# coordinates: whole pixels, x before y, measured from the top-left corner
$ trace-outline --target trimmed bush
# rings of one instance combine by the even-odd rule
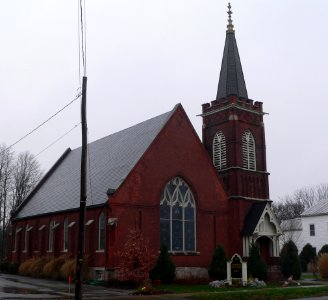
[[[259,246],[255,243],[253,243],[250,248],[249,259],[248,257],[247,264],[247,268],[248,276],[253,278],[257,278],[261,280],[263,280],[267,278],[268,270],[268,268],[266,264],[262,259],[260,255],[260,251]]]
[[[328,253],[324,253],[320,255],[318,259],[318,263],[317,263],[320,274],[323,279],[328,279]]]
[[[226,279],[227,277],[227,257],[223,247],[219,245],[216,248],[212,258],[212,261],[210,265],[208,270],[208,274],[211,279],[222,280]]]
[[[162,245],[160,249],[160,253],[155,265],[155,267],[150,271],[149,276],[151,280],[161,280],[161,282],[166,283],[171,283],[175,278],[175,270],[176,268],[173,262],[169,253],[168,254],[168,249],[166,245]]]
[[[284,276],[287,278],[292,274],[294,279],[299,279],[301,275],[301,267],[297,248],[294,242],[290,240],[290,241],[286,242],[283,247],[281,253],[281,270]]]
[[[323,245],[318,254],[319,255],[324,253],[328,253],[328,244],[324,244],[326,245]]]
[[[316,258],[316,250],[311,244],[307,243],[303,248],[299,256],[301,265],[301,268],[303,272],[307,272],[307,265],[310,263],[314,263]]]

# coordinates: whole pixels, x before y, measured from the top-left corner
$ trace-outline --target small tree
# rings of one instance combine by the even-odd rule
[[[324,244],[326,245],[323,245],[318,254],[319,255],[324,253],[328,253],[328,244]]]
[[[154,262],[154,257],[153,252],[150,248],[149,241],[144,237],[140,231],[135,230],[131,230],[128,235],[126,242],[123,247],[121,251],[118,252],[119,262],[117,270],[118,279],[122,281],[128,281],[133,282],[137,284],[141,284],[149,278],[149,271]]]
[[[227,275],[226,270],[227,272],[227,263],[226,265],[227,259],[226,254],[223,247],[219,245],[218,245],[215,250],[215,251],[213,255],[212,261],[209,267],[208,272],[210,278],[213,279],[223,280],[226,279]]]
[[[160,253],[155,266],[150,272],[150,278],[153,280],[157,279],[162,281],[164,283],[171,283],[175,278],[175,270],[176,268],[168,252],[168,249],[166,245],[162,245],[160,249]]]
[[[301,275],[301,269],[299,257],[297,248],[293,241],[289,240],[291,241],[286,242],[283,247],[281,253],[281,270],[284,276],[288,278],[292,274],[294,279],[299,279]]]
[[[260,251],[259,247],[255,242],[251,245],[249,257],[247,261],[247,266],[248,276],[255,278],[257,278],[261,280],[266,279],[268,271],[268,268],[266,264],[262,259],[260,255]]]
[[[316,250],[311,244],[307,243],[303,248],[299,256],[300,260],[301,266],[302,271],[305,272],[307,271],[307,267],[308,263],[315,263],[316,257]]]

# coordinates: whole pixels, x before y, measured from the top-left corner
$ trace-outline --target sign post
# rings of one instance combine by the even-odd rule
[[[247,283],[247,262],[243,261],[240,255],[236,253],[232,257],[230,261],[227,261],[227,278],[229,285],[232,285],[232,279],[240,279],[244,287]]]

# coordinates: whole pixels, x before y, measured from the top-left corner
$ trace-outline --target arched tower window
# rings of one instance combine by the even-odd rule
[[[218,131],[215,135],[213,141],[213,161],[214,167],[218,170],[225,168],[227,166],[226,153],[226,142],[225,137],[222,131]]]
[[[256,159],[255,146],[255,142],[254,138],[252,134],[249,130],[246,130],[243,135],[242,138],[242,142],[243,162],[243,167],[250,170],[256,170]]]
[[[103,250],[105,249],[106,227],[106,222],[105,215],[103,212],[99,215],[98,226],[98,250]]]
[[[64,220],[63,237],[63,250],[66,251],[68,250],[68,219],[67,216]]]
[[[176,177],[167,183],[162,194],[160,204],[160,243],[166,245],[170,251],[196,251],[196,227],[195,220],[196,210],[194,197],[189,187],[184,180],[179,177]]]

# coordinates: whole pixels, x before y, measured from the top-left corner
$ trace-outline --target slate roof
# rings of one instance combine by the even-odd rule
[[[108,189],[115,190],[119,187],[159,133],[176,109],[178,105],[171,111],[163,114],[93,142],[88,145],[90,164],[88,183],[88,191],[87,206],[98,205],[105,204],[108,198],[106,194]],[[15,218],[23,218],[33,216],[74,209],[79,208],[80,194],[80,171],[81,147],[71,151],[69,148],[49,172],[45,176],[38,186],[29,195],[16,212]]]
[[[227,31],[224,50],[221,67],[219,83],[218,82],[217,100],[224,98],[230,95],[236,95],[236,96],[248,99],[248,96],[241,63],[240,59],[237,45],[235,37],[235,33]]]
[[[244,222],[244,226],[242,231],[242,235],[245,236],[251,235],[253,234],[255,229],[266,206],[267,202],[263,201],[262,202],[258,202],[253,204],[250,209],[246,217]]]
[[[325,200],[322,200],[310,208],[304,211],[301,216],[303,217],[321,215],[328,215],[328,199],[323,199]]]

